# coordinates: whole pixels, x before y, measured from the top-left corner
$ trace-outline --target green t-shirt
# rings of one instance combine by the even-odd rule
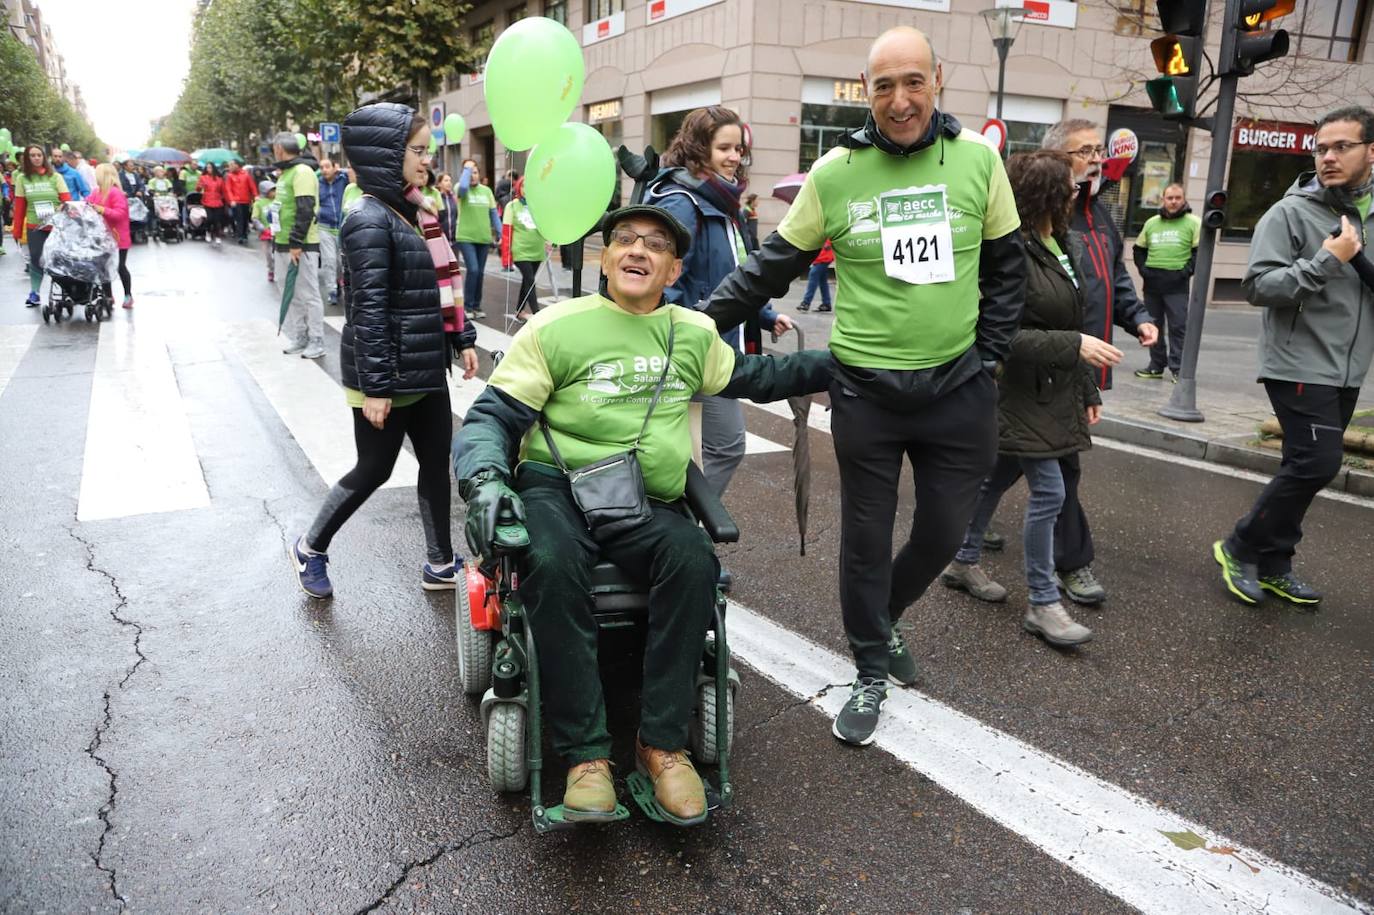
[[[1354,202],[1360,215],[1361,223],[1368,220],[1371,207],[1371,201],[1374,200],[1374,195],[1367,194],[1362,197],[1356,199]]]
[[[275,199],[262,196],[258,196],[254,201],[250,215],[251,220],[259,223],[265,227],[270,227],[271,223],[271,216],[270,209],[275,203]]]
[[[484,185],[473,184],[466,195],[460,198],[459,219],[456,241],[490,245],[492,237],[492,223],[489,211],[497,209],[493,192]]]
[[[1060,264],[1076,287],[1078,286],[1078,279],[1070,258],[1065,253],[1057,241],[1053,236],[1041,236],[1042,241],[1050,252],[1055,255]]]
[[[315,212],[318,212],[319,190],[318,180],[313,169],[305,163],[299,163],[284,170],[276,186],[276,199],[280,203],[279,230],[276,234],[276,247],[288,248],[297,213],[296,197],[312,197],[315,202]],[[319,245],[319,223],[313,218],[304,238],[305,245]]]
[[[421,189],[421,193],[425,198],[433,203],[435,207],[434,213],[441,214],[446,210],[446,205],[442,193],[435,187],[430,186]]]
[[[13,171],[14,197],[26,199],[25,226],[33,228],[49,225],[61,202],[60,195],[70,193],[62,175],[49,168],[44,174],[25,175],[19,170]]]
[[[184,184],[186,193],[191,193],[196,192],[201,176],[201,172],[192,168],[183,168],[180,173],[180,177]]]
[[[426,393],[396,395],[390,398],[392,408],[398,408],[410,406],[422,399]],[[346,404],[351,408],[363,408],[365,395],[359,390],[345,387]]]
[[[647,315],[634,314],[598,294],[560,302],[540,311],[517,333],[506,355],[489,378],[489,384],[545,415],[566,466],[576,468],[629,449],[638,434],[666,358],[670,320],[674,322],[673,357],[662,393],[638,452],[648,496],[664,502],[681,497],[692,450],[688,404],[693,393],[716,394],[725,387],[734,371],[736,353],[721,337],[706,314],[668,304]],[[538,425],[527,433],[521,447],[521,460],[556,466]]]
[[[360,187],[355,183],[351,183],[346,186],[342,199],[342,208],[344,213],[351,211],[356,204],[360,201],[364,193]]]
[[[513,198],[506,206],[503,219],[504,224],[512,227],[512,260],[521,262],[542,261],[545,256],[545,240],[538,230],[527,204],[517,198]]]
[[[1006,236],[1020,227],[1020,219],[1000,155],[978,134],[964,129],[956,139],[945,138],[908,157],[892,156],[874,147],[832,150],[813,165],[795,201],[777,231],[791,245],[807,252],[821,249],[827,237],[833,239],[838,283],[830,350],[845,365],[878,369],[917,370],[943,364],[965,352],[974,342],[979,309],[979,272],[982,241]],[[918,284],[888,275],[917,265],[953,271],[953,279]],[[884,235],[883,220],[898,234],[897,220],[909,220],[912,212],[931,236],[921,240]],[[908,195],[888,194],[912,188]],[[939,206],[939,191],[943,191],[944,207]]]
[[[1143,227],[1135,243],[1139,247],[1147,249],[1146,267],[1164,270],[1182,270],[1186,267],[1193,251],[1199,244],[1201,232],[1201,220],[1196,214],[1188,213],[1168,220],[1157,214],[1149,218]]]
[[[147,187],[150,193],[156,196],[166,196],[172,193],[173,187],[171,179],[165,178],[152,178],[147,183]]]

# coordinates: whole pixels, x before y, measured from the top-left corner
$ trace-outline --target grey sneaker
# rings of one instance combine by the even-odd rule
[[[1105,589],[1096,579],[1090,565],[1057,576],[1057,582],[1068,597],[1078,604],[1091,606],[1099,604],[1106,600],[1107,596]]]
[[[835,720],[832,729],[834,736],[847,743],[858,746],[866,746],[873,741],[881,710],[886,701],[889,685],[888,680],[873,678],[859,678],[852,684],[850,697]]]
[[[970,565],[956,561],[951,562],[941,574],[940,578],[943,584],[950,588],[965,591],[975,598],[989,602],[1000,602],[1005,600],[1008,592],[1005,587],[990,579],[978,564]]]
[[[306,348],[300,353],[301,357],[307,359],[318,359],[323,357],[326,353],[325,347],[317,344]]]
[[[904,686],[913,685],[917,680],[919,673],[916,662],[906,646],[896,624],[894,624],[891,638],[888,643],[889,661],[889,673],[888,678],[891,682]]]
[[[1093,637],[1092,631],[1073,620],[1059,601],[1051,604],[1041,605],[1031,605],[1023,619],[1023,628],[1030,632],[1039,635],[1051,644],[1060,647],[1073,647],[1090,641]]]
[[[306,344],[302,342],[292,342],[282,349],[282,353],[289,355],[297,355],[303,352],[306,348]]]

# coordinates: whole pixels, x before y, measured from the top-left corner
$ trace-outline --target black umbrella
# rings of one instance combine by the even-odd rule
[[[808,428],[808,417],[812,398],[808,395],[787,398],[792,411],[795,436],[793,451],[794,487],[794,499],[800,543],[800,555],[805,556],[811,482],[811,465]],[[797,336],[797,348],[799,352],[805,349],[805,338],[802,328],[798,325],[793,328]]]

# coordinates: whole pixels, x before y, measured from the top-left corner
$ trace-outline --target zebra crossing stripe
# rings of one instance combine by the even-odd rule
[[[28,348],[37,330],[37,325],[0,325],[0,395],[2,395]]]

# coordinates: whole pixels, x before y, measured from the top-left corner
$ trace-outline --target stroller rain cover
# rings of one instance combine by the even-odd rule
[[[104,283],[110,280],[110,265],[117,253],[117,244],[102,216],[86,203],[75,202],[63,205],[53,219],[51,233],[43,248],[42,268],[50,274],[88,283]]]

